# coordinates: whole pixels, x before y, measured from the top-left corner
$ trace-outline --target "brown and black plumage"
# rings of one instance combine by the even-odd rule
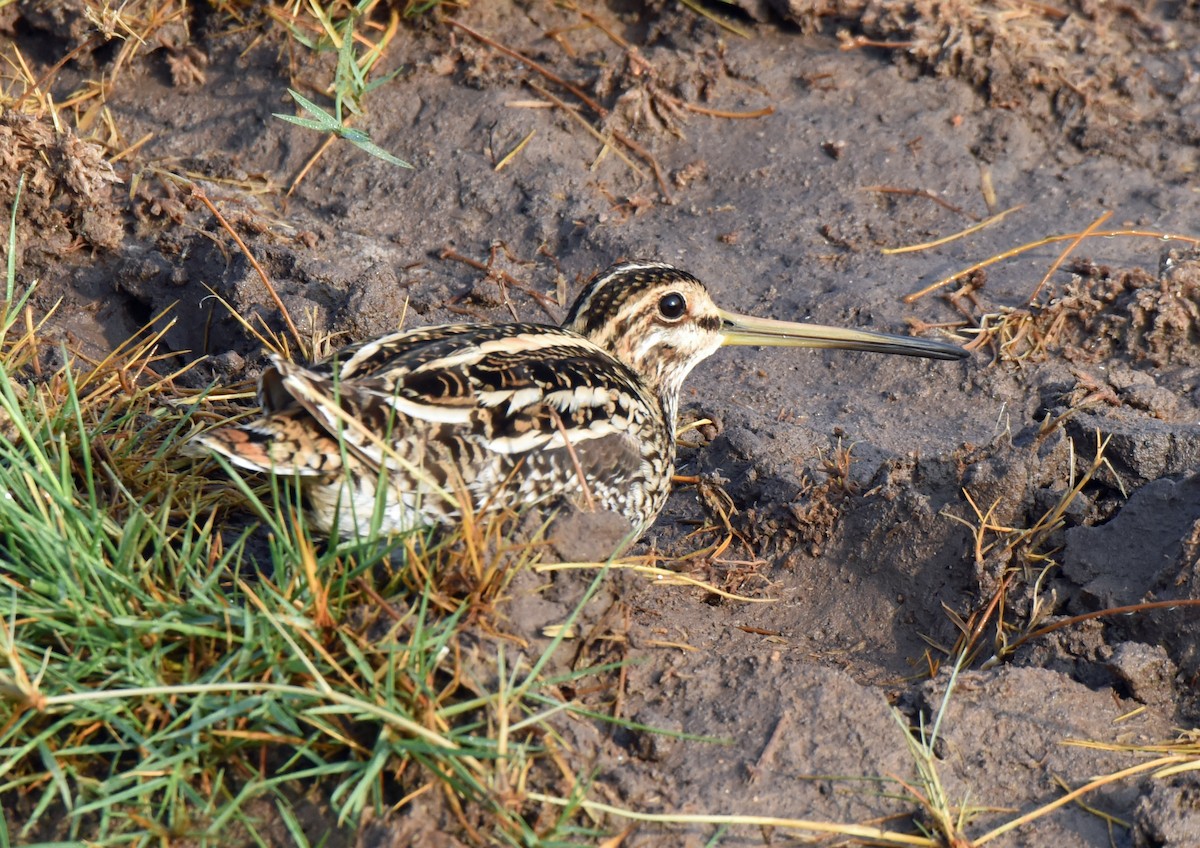
[[[767,345],[839,348],[942,359],[965,357],[962,349],[944,342],[754,318],[718,310],[700,280],[671,266],[653,262],[626,262],[612,266],[588,282],[561,327],[521,323],[497,325],[453,324],[399,332],[344,348],[319,364],[304,367],[276,358],[263,374],[258,387],[263,416],[248,424],[220,428],[202,435],[199,441],[243,468],[301,478],[317,529],[346,536],[367,533],[381,503],[382,530],[389,532],[458,521],[464,496],[477,513],[572,503],[620,513],[639,535],[651,525],[666,501],[675,457],[674,430],[680,387],[692,368],[722,345]]]

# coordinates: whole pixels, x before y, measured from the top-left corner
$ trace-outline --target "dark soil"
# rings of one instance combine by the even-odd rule
[[[43,309],[61,298],[59,329],[87,350],[105,351],[165,307],[179,319],[166,338],[182,356],[208,355],[196,381],[254,376],[265,361],[259,346],[209,293],[281,330],[281,315],[245,258],[199,200],[160,171],[195,178],[262,262],[302,330],[338,331],[347,342],[408,325],[463,319],[557,321],[584,278],[620,257],[669,260],[707,280],[719,304],[745,313],[893,331],[946,322],[963,335],[987,314],[1015,329],[961,364],[855,354],[729,349],[699,368],[686,389],[684,414],[715,423],[688,435],[679,473],[702,476],[703,486],[683,485],[637,551],[680,555],[722,539],[722,505],[737,539],[719,559],[688,559],[678,567],[728,590],[774,602],[757,605],[615,573],[586,612],[571,660],[630,659],[595,702],[638,724],[726,740],[717,744],[564,721],[564,757],[575,774],[594,774],[594,799],[645,812],[735,813],[902,826],[920,805],[874,779],[913,776],[912,759],[892,706],[911,724],[936,710],[948,679],[944,664],[965,620],[985,609],[1004,579],[1007,638],[1057,619],[1142,602],[1200,598],[1200,259],[1185,243],[1131,236],[1083,241],[1028,306],[1065,242],[1024,253],[906,305],[902,295],[1024,242],[1083,230],[1109,209],[1107,228],[1199,235],[1200,17],[1193,4],[897,3],[742,0],[738,37],[676,4],[583,4],[636,50],[627,51],[575,12],[538,3],[481,3],[455,12],[463,22],[578,82],[608,110],[598,127],[633,138],[655,158],[632,169],[558,108],[528,108],[542,88],[570,96],[528,68],[432,17],[402,29],[387,57],[400,76],[370,94],[361,130],[417,167],[402,171],[341,142],[331,145],[288,197],[284,194],[323,139],[271,116],[292,110],[288,84],[312,97],[332,69],[275,35],[231,34],[218,12],[194,11],[187,43],[168,40],[125,69],[106,102],[126,142],[154,136],[109,172],[92,145],[10,112],[0,123],[0,204],[9,209],[18,169],[28,174],[17,267]],[[981,657],[960,679],[943,724],[938,763],[950,800],[980,807],[977,833],[1140,758],[1065,742],[1162,743],[1200,719],[1200,615],[1179,607],[1094,618],[1031,640],[986,670],[995,623],[987,625]],[[1009,835],[997,845],[1200,846],[1200,788],[1186,775],[1122,780]],[[1058,563],[1044,576],[1002,545],[977,553],[973,502],[994,527],[1031,528],[1068,494],[1107,436],[1106,461],[1036,548]],[[537,651],[580,593],[575,578],[525,575],[501,617]],[[5,24],[41,73],[85,38],[70,15],[51,16],[20,2]],[[456,845],[456,821],[428,801],[360,828],[362,845]],[[706,845],[713,827],[640,826],[623,846]],[[104,70],[112,55],[97,47],[66,64],[54,85],[64,93]],[[939,238],[1021,203],[1003,222],[938,248],[890,256],[881,250]],[[728,831],[720,845],[792,844],[784,832],[747,828]],[[734,119],[696,113],[684,104],[741,113],[772,107],[769,117]],[[532,132],[532,140],[499,171],[496,165]]]

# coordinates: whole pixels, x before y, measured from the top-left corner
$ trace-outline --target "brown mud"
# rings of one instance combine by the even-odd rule
[[[564,757],[575,774],[594,775],[592,798],[643,812],[736,813],[898,826],[920,806],[878,779],[912,776],[912,759],[891,706],[913,723],[937,710],[961,622],[984,610],[1003,582],[1008,641],[1055,619],[1144,602],[1200,598],[1200,263],[1187,244],[1143,236],[1085,240],[1028,304],[1064,242],[1019,255],[907,304],[900,298],[968,265],[1045,236],[1081,232],[1111,209],[1106,229],[1199,235],[1200,17],[1193,5],[890,3],[739,2],[744,39],[675,4],[598,4],[588,10],[631,50],[571,10],[535,3],[479,3],[455,12],[465,24],[579,82],[607,110],[597,127],[636,140],[658,165],[618,144],[606,148],[560,108],[534,108],[565,91],[462,30],[428,19],[404,31],[387,56],[400,75],[371,94],[361,128],[416,169],[399,170],[345,143],[332,144],[289,195],[285,193],[323,139],[271,116],[294,109],[285,88],[323,85],[330,67],[293,65],[294,45],[228,33],[216,12],[194,11],[189,29],[142,56],[106,101],[128,142],[153,134],[134,156],[109,170],[93,146],[11,113],[0,122],[0,204],[9,209],[18,169],[27,174],[18,263],[21,283],[36,279],[42,309],[61,299],[58,329],[84,350],[105,351],[166,307],[179,319],[166,339],[182,355],[211,357],[191,372],[197,382],[253,376],[265,361],[259,346],[209,293],[281,329],[280,313],[245,258],[198,199],[162,173],[186,174],[205,190],[262,263],[303,331],[337,331],[346,342],[406,326],[460,319],[557,321],[585,277],[621,257],[669,260],[707,280],[718,303],[744,313],[894,331],[946,323],[965,341],[979,322],[1009,322],[963,364],[783,350],[725,350],[698,368],[685,390],[684,415],[715,422],[687,435],[678,472],[703,481],[681,486],[637,551],[679,555],[722,540],[726,518],[736,537],[721,557],[684,559],[677,567],[762,605],[614,573],[585,612],[573,660],[629,660],[594,702],[637,724],[722,740],[715,744],[564,720]],[[970,830],[981,832],[1138,758],[1065,742],[1161,743],[1200,719],[1200,617],[1194,608],[1157,608],[1087,620],[1029,640],[986,670],[995,623],[952,697],[936,755],[949,798],[984,808]],[[1120,781],[1017,830],[996,845],[1200,846],[1200,784],[1194,774]],[[535,655],[580,594],[578,579],[523,575],[503,616]],[[425,801],[338,838],[347,845],[457,845],[449,813]],[[84,38],[69,12],[53,17],[18,2],[3,24],[44,71]],[[622,845],[706,845],[714,827],[637,826]],[[881,250],[936,239],[1017,204],[1004,221],[940,248],[887,256]],[[104,70],[112,54],[96,48],[67,63],[55,84],[65,92]],[[997,529],[1056,525],[1010,550],[995,532],[976,550],[977,515],[966,494]],[[719,845],[793,844],[786,832],[746,827],[726,832]],[[1106,437],[1105,461],[1076,496],[1068,497]],[[713,117],[688,107],[733,112],[774,111],[760,118]],[[1055,560],[1048,573],[1020,558],[1025,551]]]

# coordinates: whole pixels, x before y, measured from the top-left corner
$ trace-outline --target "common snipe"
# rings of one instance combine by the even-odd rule
[[[766,345],[848,349],[950,360],[966,356],[961,348],[938,341],[755,318],[720,310],[697,278],[666,264],[628,261],[609,268],[588,282],[561,327],[519,323],[496,325],[454,324],[400,332],[346,347],[319,364],[304,367],[276,358],[259,380],[262,417],[248,424],[218,428],[199,437],[201,442],[245,469],[300,477],[316,528],[327,533],[366,534],[378,511],[384,532],[459,520],[464,495],[477,513],[570,503],[616,512],[628,518],[636,537],[652,524],[667,499],[676,451],[674,430],[680,388],[692,368],[722,345]]]

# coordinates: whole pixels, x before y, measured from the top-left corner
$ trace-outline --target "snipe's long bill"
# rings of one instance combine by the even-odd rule
[[[307,368],[276,358],[259,379],[262,416],[251,423],[215,429],[198,437],[202,443],[244,469],[300,478],[315,528],[326,533],[367,535],[375,524],[385,533],[460,520],[465,502],[477,513],[574,505],[620,513],[638,536],[652,524],[666,501],[675,458],[675,424],[680,388],[693,367],[725,344],[836,348],[948,360],[966,357],[962,348],[940,341],[756,318],[717,309],[702,282],[684,271],[654,261],[615,264],[592,279],[578,297],[561,327],[520,323],[496,325],[453,324],[399,332],[347,347]]]

